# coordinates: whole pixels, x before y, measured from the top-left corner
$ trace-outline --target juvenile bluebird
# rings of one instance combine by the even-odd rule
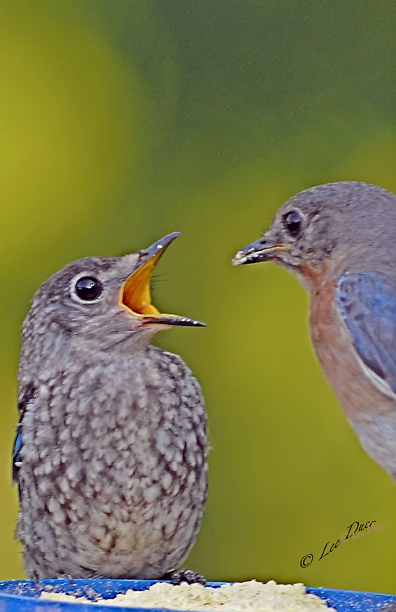
[[[141,252],[113,258],[90,257],[71,263],[44,283],[33,297],[30,311],[23,325],[23,340],[18,374],[20,419],[14,450],[14,479],[20,490],[20,507],[17,534],[22,543],[25,566],[30,577],[50,578],[68,575],[72,577],[159,578],[179,564],[189,552],[198,533],[207,493],[207,450],[206,415],[200,387],[190,370],[179,356],[149,345],[150,340],[159,332],[175,325],[196,327],[205,325],[193,319],[160,313],[151,302],[150,278],[163,252],[179,234],[173,232]]]
[[[340,182],[322,185],[304,191],[293,197],[278,210],[270,228],[260,239],[245,247],[236,254],[233,261],[234,265],[248,264],[264,261],[275,261],[294,273],[310,294],[310,331],[315,350],[322,367],[363,447],[371,457],[396,479],[396,196],[376,186],[358,182]]]

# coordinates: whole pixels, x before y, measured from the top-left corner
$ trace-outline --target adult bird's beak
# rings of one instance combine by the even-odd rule
[[[154,324],[201,327],[206,324],[193,319],[171,314],[161,314],[151,302],[151,296],[150,283],[152,275],[160,259],[167,248],[182,233],[178,232],[174,232],[165,236],[144,250],[140,251],[139,256],[138,267],[135,271],[124,283],[120,294],[120,304],[125,307],[135,316],[140,318],[142,324]]]
[[[289,250],[291,246],[283,244],[275,243],[270,240],[264,234],[264,237],[244,247],[244,248],[237,252],[232,261],[233,265],[241,265],[267,261],[275,259],[278,253]]]

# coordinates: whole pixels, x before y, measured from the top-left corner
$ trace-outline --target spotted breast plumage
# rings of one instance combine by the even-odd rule
[[[14,449],[14,479],[19,486],[20,506],[17,536],[22,541],[25,566],[29,575],[44,578],[66,575],[79,577],[157,578],[181,563],[191,549],[199,529],[207,493],[207,450],[206,415],[200,386],[181,357],[148,344],[155,334],[174,325],[203,326],[200,322],[180,316],[161,314],[151,302],[150,277],[165,249],[179,234],[173,233],[138,253],[112,258],[90,257],[72,263],[46,281],[36,293],[23,326],[23,340],[18,374],[20,419]]]

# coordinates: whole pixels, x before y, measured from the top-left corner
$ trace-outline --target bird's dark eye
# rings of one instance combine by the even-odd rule
[[[97,299],[102,293],[103,287],[100,281],[93,277],[87,276],[78,279],[75,284],[75,293],[81,300],[86,301],[93,301]]]
[[[297,236],[301,228],[302,220],[300,215],[297,211],[293,210],[285,215],[284,219],[284,223],[286,228],[291,236]]]

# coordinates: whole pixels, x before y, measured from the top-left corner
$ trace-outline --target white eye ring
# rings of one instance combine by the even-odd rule
[[[100,300],[103,294],[103,286],[99,279],[97,279],[95,275],[93,275],[88,272],[84,272],[74,277],[71,282],[70,290],[72,298],[81,303],[86,305],[94,303]]]

